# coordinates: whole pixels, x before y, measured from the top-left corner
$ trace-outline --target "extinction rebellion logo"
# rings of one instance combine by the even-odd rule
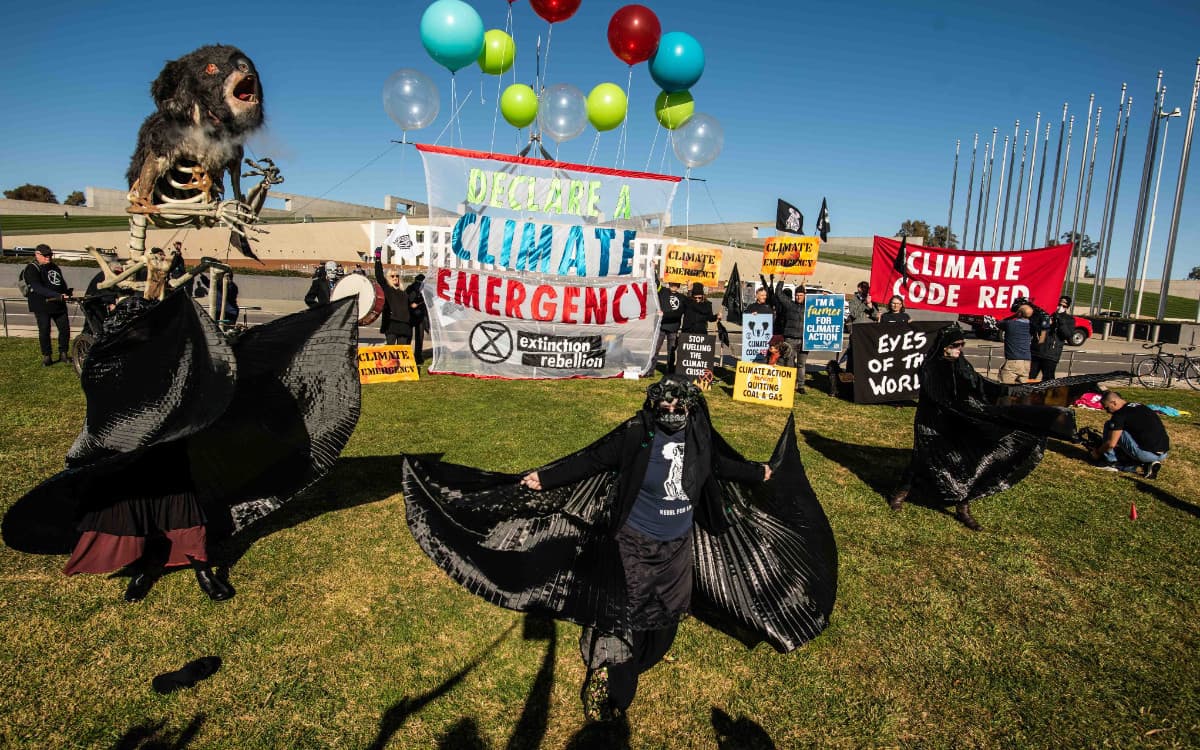
[[[513,340],[511,332],[504,324],[493,321],[482,321],[472,329],[469,340],[470,349],[478,359],[490,364],[496,364],[507,360],[513,352]]]
[[[521,365],[548,369],[579,370],[602,369],[605,364],[606,352],[602,336],[563,336],[525,331],[516,331],[516,351],[521,352]],[[470,349],[477,358],[489,364],[499,364],[509,359],[514,352],[514,337],[509,328],[500,322],[484,321],[473,327],[470,336]]]

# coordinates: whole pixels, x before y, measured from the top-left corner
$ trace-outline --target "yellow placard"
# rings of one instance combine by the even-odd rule
[[[733,400],[751,403],[758,403],[790,409],[793,405],[797,373],[797,368],[776,366],[762,363],[739,361],[737,365],[733,394]]]
[[[716,287],[722,254],[720,249],[712,248],[703,248],[686,245],[669,245],[663,253],[662,283],[678,283],[686,285],[699,281],[707,287]]]
[[[407,345],[361,347],[358,351],[357,364],[361,383],[374,383],[404,381],[417,381],[419,377],[417,365],[414,358],[412,346]]]
[[[766,240],[763,253],[762,274],[773,274],[810,275],[814,273],[819,251],[820,237],[773,237]]]

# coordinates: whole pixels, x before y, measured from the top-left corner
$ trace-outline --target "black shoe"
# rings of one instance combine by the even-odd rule
[[[128,602],[138,602],[145,598],[145,597],[161,575],[161,571],[157,570],[142,570],[133,575],[130,580],[124,595],[124,599]]]
[[[67,363],[71,363],[71,358],[68,352],[64,351],[59,351],[59,357],[58,361]]]
[[[1153,461],[1144,465],[1144,475],[1146,479],[1152,480],[1156,479],[1162,464],[1162,461]]]
[[[235,593],[235,589],[215,574],[208,564],[193,564],[197,581],[200,589],[214,601],[223,601],[232,598]]]
[[[982,527],[973,517],[970,512],[969,502],[956,504],[955,518],[970,530],[975,531],[980,531]]]
[[[908,488],[903,488],[894,492],[888,501],[889,507],[894,511],[899,511],[902,507],[909,493]]]
[[[796,392],[797,394],[804,395],[806,392],[806,387],[802,385],[797,387]]]
[[[42,362],[43,366],[51,366],[55,361],[48,355],[43,357]]]

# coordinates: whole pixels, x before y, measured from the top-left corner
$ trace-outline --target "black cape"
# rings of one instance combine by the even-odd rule
[[[357,324],[353,300],[342,300],[251,328],[235,338],[227,338],[188,295],[176,293],[157,305],[138,307],[115,320],[89,352],[80,380],[88,402],[84,427],[67,456],[66,468],[31,490],[9,509],[0,528],[5,544],[20,551],[44,554],[69,554],[78,538],[76,526],[81,515],[151,489],[116,486],[108,478],[138,476],[138,463],[163,454],[150,448],[181,442],[186,450],[167,454],[184,456],[205,515],[210,542],[230,535],[277,508],[327,473],[351,435],[359,417],[360,391],[356,364]]]
[[[981,377],[964,357],[951,360],[940,356],[944,347],[962,334],[953,326],[938,332],[934,345],[921,367],[921,388],[914,423],[913,453],[905,479],[914,498],[941,504],[955,504],[988,496],[1011,488],[1033,471],[1043,456],[1048,436],[1070,441],[1075,435],[1074,413],[1068,409],[1044,404],[1046,393],[1082,393],[1112,375],[1085,375],[1020,385],[1005,385]]]
[[[403,486],[409,527],[418,544],[434,562],[463,587],[490,602],[506,608],[548,616],[611,632],[628,630],[626,582],[612,527],[618,472],[604,471],[562,487],[536,492],[520,487],[520,476],[406,457],[403,464]],[[793,650],[819,634],[828,624],[837,588],[837,552],[832,530],[806,476],[796,445],[794,417],[790,417],[771,458],[773,478],[767,483],[718,480],[723,519],[718,523],[702,523],[699,506],[692,532],[694,554],[692,614],[750,647],[764,640],[781,652]],[[711,431],[712,449],[734,460],[744,460],[715,430]],[[597,442],[613,439],[630,425],[626,422]]]

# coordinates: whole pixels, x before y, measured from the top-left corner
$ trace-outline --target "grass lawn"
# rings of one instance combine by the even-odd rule
[[[65,559],[0,551],[0,747],[377,748],[544,748],[621,746],[614,737],[584,726],[578,698],[581,669],[575,626],[534,621],[484,603],[455,585],[418,550],[405,526],[398,454],[439,452],[448,460],[503,471],[532,467],[584,446],[638,408],[646,383],[623,381],[506,382],[442,376],[415,383],[365,386],[360,426],[332,474],[294,503],[220,550],[238,594],[225,604],[205,599],[188,571],[167,576],[137,605],[123,602],[124,578],[60,575]],[[647,673],[628,720],[630,747],[1175,748],[1200,744],[1200,393],[1126,391],[1126,395],[1191,410],[1193,416],[1167,419],[1173,450],[1156,483],[1094,471],[1074,446],[1055,444],[1032,476],[1011,491],[973,504],[985,531],[972,534],[945,512],[913,504],[893,514],[882,500],[908,459],[912,407],[856,406],[810,390],[795,407],[804,464],[839,539],[841,588],[830,628],[814,642],[787,656],[761,646],[752,652],[692,619],[684,623],[672,653],[678,658]],[[84,400],[68,367],[42,368],[32,339],[0,339],[0,510],[58,468],[83,419]],[[766,459],[787,416],[783,410],[734,403],[720,391],[710,398],[715,424],[748,458]],[[163,697],[150,690],[150,678],[206,654],[223,658],[222,670],[194,688]],[[1100,427],[1102,414],[1083,413],[1080,423]]]

